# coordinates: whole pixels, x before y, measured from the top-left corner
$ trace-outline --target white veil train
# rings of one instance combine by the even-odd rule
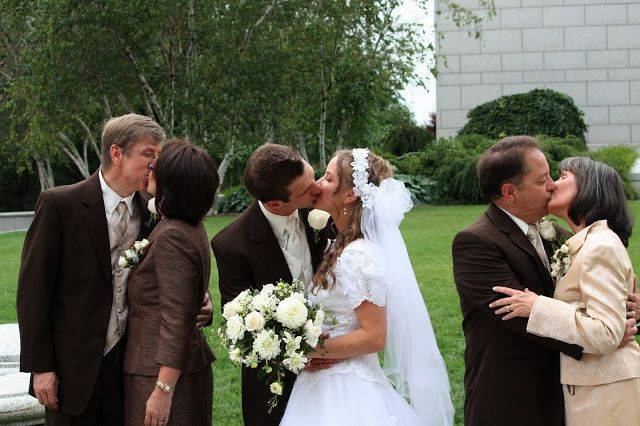
[[[384,179],[378,187],[368,182],[368,149],[353,149],[354,192],[362,199],[363,209],[361,228],[365,239],[374,243],[380,251],[381,258],[385,260],[390,281],[387,297],[387,337],[383,369],[393,385],[409,402],[426,425],[454,425],[454,411],[450,396],[450,387],[446,367],[439,351],[428,312],[423,300],[399,227],[405,215],[413,206],[409,192],[403,183],[393,178]]]

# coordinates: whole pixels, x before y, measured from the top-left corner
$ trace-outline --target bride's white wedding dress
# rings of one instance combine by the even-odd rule
[[[423,424],[413,407],[392,386],[380,365],[377,354],[369,354],[344,360],[327,369],[314,372],[301,371],[295,382],[281,425],[294,426],[317,424],[332,426],[347,425],[395,425],[402,426]],[[354,310],[365,301],[385,307],[390,283],[384,262],[373,243],[360,239],[349,244],[338,258],[334,270],[336,278],[335,286],[309,293],[309,301],[322,304],[325,309],[336,317],[337,326],[325,324],[323,328],[332,338],[349,333],[360,327]],[[327,277],[330,284],[332,278]]]

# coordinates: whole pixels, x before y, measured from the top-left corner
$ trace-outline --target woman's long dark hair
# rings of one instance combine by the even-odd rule
[[[576,176],[578,190],[569,207],[568,214],[569,218],[576,224],[583,223],[588,226],[599,220],[607,220],[609,228],[618,235],[618,236],[626,248],[632,233],[633,219],[629,208],[621,178],[613,168],[606,164],[584,157],[570,157],[563,160],[559,166],[559,172],[568,171]]]

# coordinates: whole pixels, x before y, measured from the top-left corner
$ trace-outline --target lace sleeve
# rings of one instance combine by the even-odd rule
[[[370,247],[359,244],[357,248],[347,247],[340,257],[340,285],[343,292],[350,307],[354,309],[361,305],[363,301],[368,301],[380,306],[385,306],[386,302],[388,283],[388,276],[383,264]]]

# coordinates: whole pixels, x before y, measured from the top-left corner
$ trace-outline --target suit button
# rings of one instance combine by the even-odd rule
[[[121,313],[122,311],[122,309],[118,308],[117,309],[117,313]]]

